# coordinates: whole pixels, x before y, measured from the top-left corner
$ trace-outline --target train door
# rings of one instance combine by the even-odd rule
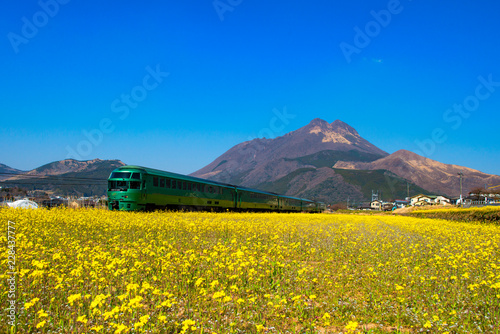
[[[240,205],[241,201],[240,195],[237,189],[235,188],[232,192],[233,208],[238,208],[242,205]]]

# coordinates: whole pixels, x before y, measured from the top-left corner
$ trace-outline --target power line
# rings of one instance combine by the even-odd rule
[[[0,172],[0,175],[10,175],[14,176],[22,178],[20,179],[27,178],[34,178],[44,180],[54,179],[59,180],[63,180],[84,181],[103,181],[101,182],[107,181],[107,177],[106,179],[102,178],[94,178],[78,177],[50,175],[45,175],[41,176],[39,175],[23,174]],[[14,180],[8,180],[8,179],[4,181],[0,181],[1,182],[12,181],[16,181]]]

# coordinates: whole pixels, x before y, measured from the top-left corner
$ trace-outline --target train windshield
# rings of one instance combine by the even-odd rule
[[[132,173],[128,172],[112,172],[111,176],[109,177],[112,179],[116,178],[129,179]]]
[[[111,191],[126,191],[128,188],[128,182],[126,181],[108,181],[108,190]]]
[[[137,189],[135,190],[141,189],[141,182],[139,181],[117,181],[112,180],[108,181],[108,190],[111,191],[126,191],[129,189]]]

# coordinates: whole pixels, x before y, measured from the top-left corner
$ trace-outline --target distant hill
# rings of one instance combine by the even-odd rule
[[[320,119],[314,119],[308,125],[275,139],[256,139],[239,144],[233,147],[205,167],[191,174],[193,176],[280,193],[325,201],[331,203],[342,202],[348,199],[355,202],[371,199],[372,190],[381,192],[383,200],[405,198],[409,192],[410,196],[422,193],[458,196],[459,192],[457,172],[461,171],[465,173],[464,194],[469,190],[487,184],[500,184],[500,176],[486,174],[469,168],[452,165],[446,165],[405,150],[398,151],[390,155],[361,137],[355,129],[340,120],[329,123]]]
[[[16,174],[23,173],[23,171],[21,170],[16,169],[0,163],[0,181],[11,177]]]
[[[97,159],[85,161],[79,161],[72,159],[67,159],[50,163],[26,172],[21,175],[16,175],[2,181],[0,184],[8,186],[19,186],[29,190],[44,190],[53,191],[59,194],[87,196],[96,195],[104,195],[107,190],[107,179],[111,171],[125,164],[119,160],[103,160]]]
[[[382,169],[390,171],[397,175],[406,179],[432,192],[453,196],[458,196],[460,193],[460,183],[458,173],[464,172],[463,186],[464,194],[475,188],[483,188],[485,184],[490,185],[500,184],[500,176],[487,174],[473,169],[456,165],[446,164],[427,158],[421,156],[406,150],[400,150],[388,156],[371,162],[349,161],[339,161],[333,167],[354,170],[378,170]]]

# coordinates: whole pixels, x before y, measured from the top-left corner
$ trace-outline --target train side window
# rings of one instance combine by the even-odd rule
[[[164,188],[165,186],[165,179],[164,178],[160,178],[159,182],[160,180],[160,187]]]
[[[182,189],[185,190],[186,190],[187,186],[185,181],[183,181],[182,184]]]
[[[187,190],[190,191],[191,191],[192,187],[192,184],[188,182],[187,185]]]
[[[165,184],[166,182],[166,188],[170,188],[171,186],[171,180],[170,179],[166,179]]]
[[[153,186],[158,187],[158,177],[153,177]]]
[[[134,179],[139,180],[140,178],[140,173],[132,173],[132,174],[131,178]]]
[[[182,182],[181,181],[177,181],[177,189],[181,190],[182,188]]]
[[[130,189],[140,189],[140,183],[141,185],[140,181],[130,181]]]

